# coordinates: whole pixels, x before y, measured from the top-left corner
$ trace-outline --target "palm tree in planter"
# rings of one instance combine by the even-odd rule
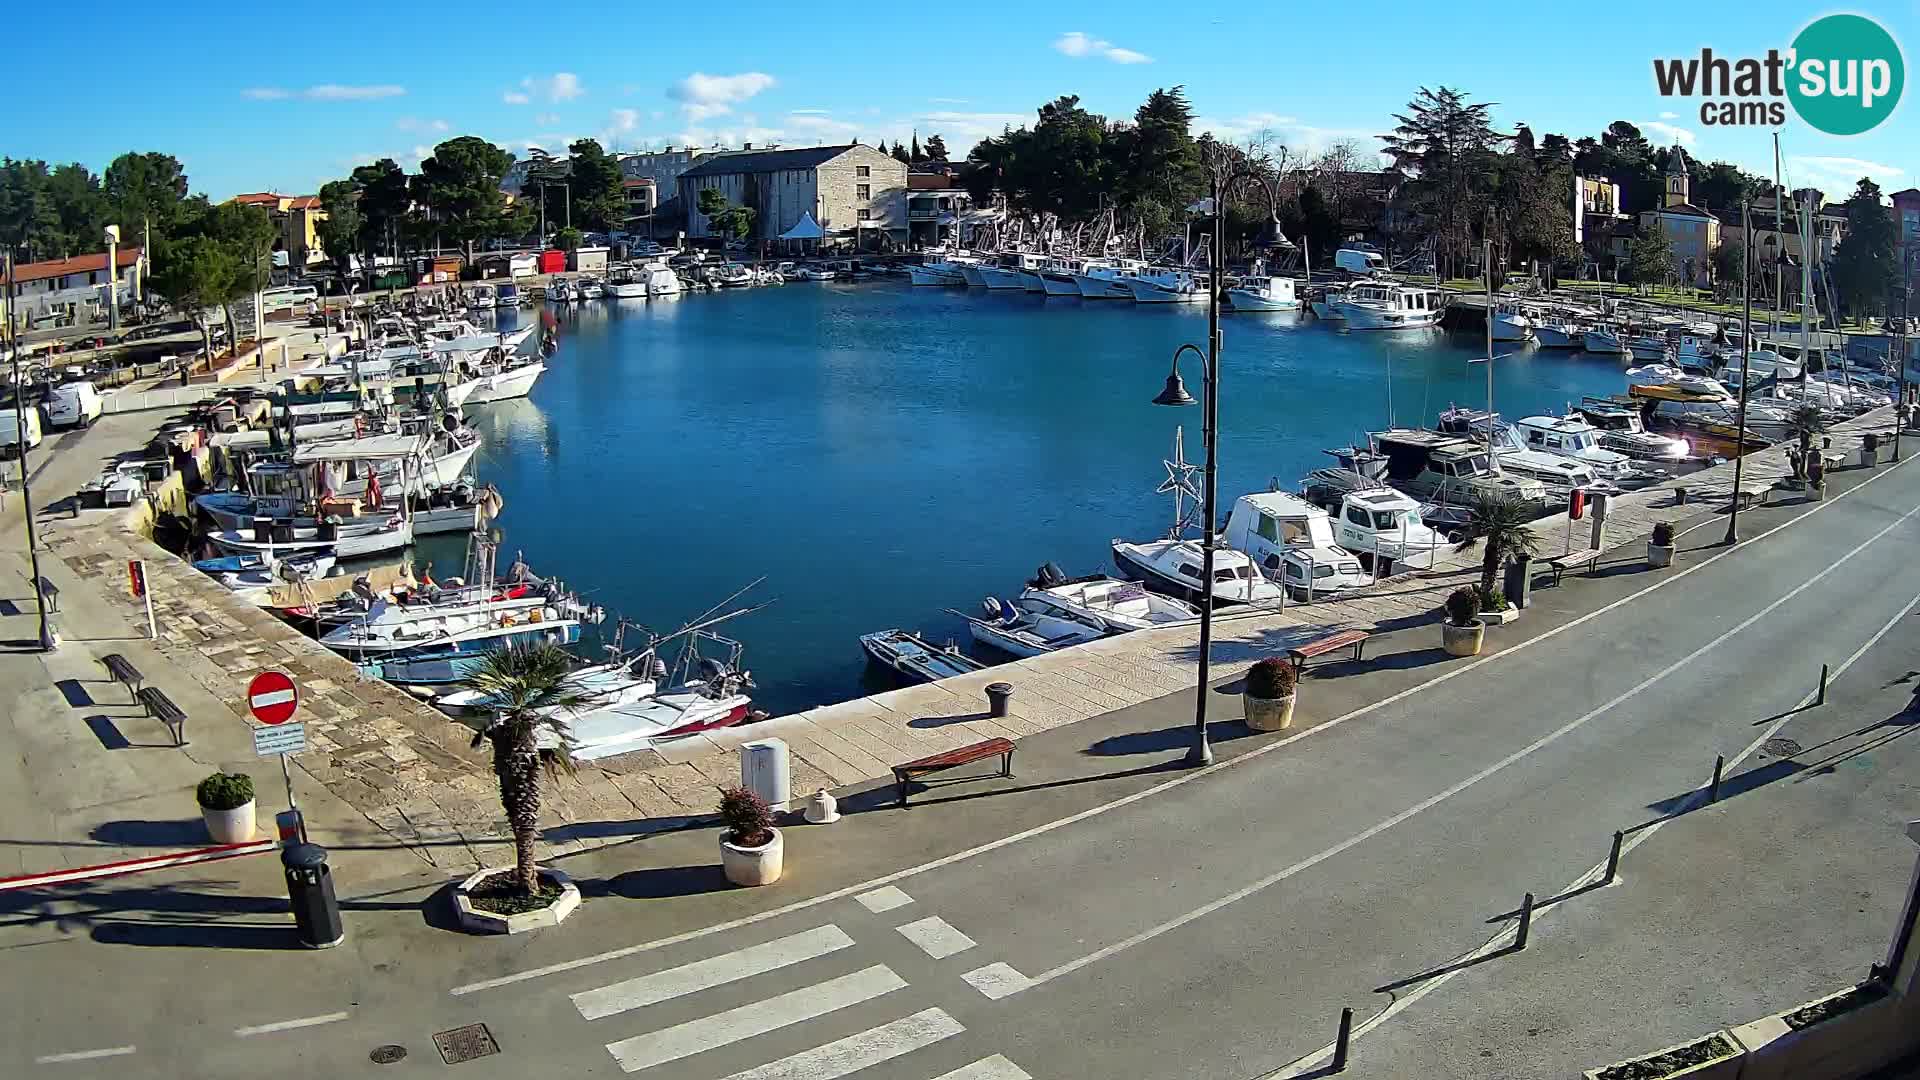
[[[1798,483],[1807,484],[1818,474],[1818,470],[1812,468],[1814,440],[1830,430],[1826,418],[1819,406],[1809,403],[1804,403],[1793,410],[1788,419],[1787,428],[1796,440],[1797,450],[1792,454],[1793,478]]]
[[[1476,501],[1456,550],[1464,551],[1477,542],[1483,544],[1481,574],[1478,595],[1482,612],[1497,612],[1504,609],[1506,602],[1495,586],[1496,577],[1504,564],[1516,558],[1531,558],[1537,551],[1540,537],[1527,527],[1533,516],[1528,506],[1518,499],[1495,496],[1484,496]]]
[[[516,862],[510,874],[488,874],[484,882],[469,881],[469,889],[480,885],[487,894],[521,902],[510,906],[517,910],[529,910],[528,901],[539,901],[555,890],[541,887],[540,876],[554,874],[537,866],[535,858],[543,773],[551,776],[556,768],[572,769],[566,752],[563,726],[554,714],[590,705],[594,696],[581,689],[574,676],[572,656],[556,645],[540,644],[504,648],[487,654],[476,669],[460,681],[463,687],[485,696],[493,710],[474,736],[473,747],[490,742],[502,805],[512,831]],[[541,749],[538,736],[543,730],[557,736],[555,749]]]

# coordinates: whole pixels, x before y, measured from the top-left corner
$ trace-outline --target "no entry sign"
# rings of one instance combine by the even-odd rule
[[[249,708],[254,718],[264,725],[282,724],[292,718],[297,708],[297,689],[289,676],[281,672],[269,670],[260,673],[251,680],[247,691]]]

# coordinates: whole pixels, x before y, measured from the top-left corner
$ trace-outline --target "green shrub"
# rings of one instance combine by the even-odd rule
[[[1456,626],[1468,626],[1474,623],[1481,608],[1478,590],[1471,586],[1464,586],[1451,593],[1445,603],[1449,621]]]
[[[1672,546],[1674,542],[1674,531],[1672,523],[1663,521],[1658,523],[1653,527],[1651,539],[1652,544],[1663,547]]]
[[[1294,694],[1297,678],[1292,662],[1278,657],[1269,657],[1256,662],[1249,671],[1247,678],[1245,692],[1255,698],[1271,700],[1286,698]]]
[[[1483,590],[1476,586],[1475,590],[1479,603],[1479,612],[1500,612],[1505,610],[1507,606],[1507,601],[1501,589]]]
[[[223,811],[235,809],[253,801],[255,797],[254,785],[250,776],[242,773],[226,774],[217,772],[202,780],[196,790],[196,797],[200,806],[206,809]]]
[[[771,841],[772,812],[767,802],[756,793],[742,786],[723,790],[719,811],[728,841],[742,847],[757,847]]]

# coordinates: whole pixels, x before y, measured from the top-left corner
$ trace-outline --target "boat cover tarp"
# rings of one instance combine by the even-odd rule
[[[422,441],[418,435],[400,434],[383,434],[358,438],[299,444],[293,459],[298,463],[328,461],[373,460],[405,457],[420,451]]]

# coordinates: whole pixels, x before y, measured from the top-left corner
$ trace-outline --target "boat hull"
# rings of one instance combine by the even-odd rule
[[[1018,271],[1000,267],[981,267],[980,272],[984,286],[991,290],[1024,290],[1023,275]]]
[[[1170,287],[1163,286],[1143,279],[1131,279],[1126,284],[1132,298],[1137,303],[1198,303],[1206,300],[1206,291],[1194,285]]]
[[[358,666],[362,674],[397,684],[424,686],[448,686],[458,683],[480,667],[489,653],[510,646],[528,646],[536,644],[570,645],[578,642],[580,635],[578,623],[554,622],[536,625],[511,633],[474,641],[456,643],[440,652],[411,657],[389,657],[362,661]]]
[[[960,271],[964,284],[969,287],[989,287],[985,274],[985,268],[975,265],[962,266]]]
[[[1350,331],[1384,331],[1424,329],[1438,325],[1440,312],[1418,312],[1405,314],[1379,311],[1362,305],[1336,305],[1336,309]]]
[[[1082,299],[1105,299],[1132,300],[1132,295],[1121,279],[1082,275],[1074,275],[1075,286]]]
[[[1051,297],[1080,297],[1080,291],[1077,284],[1071,275],[1062,275],[1046,274],[1041,277],[1045,294]]]
[[[1299,306],[1298,301],[1290,299],[1274,300],[1252,290],[1229,289],[1227,295],[1230,305],[1234,311],[1259,312],[1273,312],[1296,311]]]
[[[1547,326],[1543,325],[1535,327],[1535,338],[1539,347],[1547,349],[1576,349],[1582,346],[1581,335],[1561,327]]]
[[[487,376],[471,381],[473,388],[466,398],[466,403],[477,405],[528,397],[535,383],[546,370],[545,363],[535,362],[503,373]]]

